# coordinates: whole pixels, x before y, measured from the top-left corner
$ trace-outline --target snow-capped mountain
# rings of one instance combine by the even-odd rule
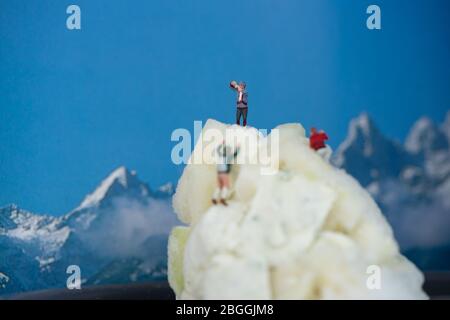
[[[65,271],[69,265],[79,265],[83,282],[100,284],[118,280],[138,281],[164,277],[165,273],[167,235],[172,226],[177,225],[176,217],[172,210],[170,201],[173,190],[165,185],[154,192],[138,178],[136,172],[120,167],[112,172],[92,193],[88,194],[78,207],[61,217],[57,217],[34,214],[21,209],[15,205],[10,205],[0,209],[0,250],[1,254],[0,267],[2,274],[0,282],[0,295],[9,293],[55,287],[64,287],[68,276]]]
[[[370,118],[367,113],[362,113],[361,115],[350,122],[347,138],[342,143],[337,150],[334,163],[339,167],[344,168],[356,178],[362,185],[367,186],[373,181],[385,178],[399,176],[405,164],[409,163],[413,163],[417,160],[409,154],[399,143],[386,138],[381,133]]]
[[[364,113],[350,122],[347,139],[337,149],[334,158],[334,163],[351,174],[364,186],[370,191],[393,226],[394,231],[404,252],[412,258],[419,266],[428,269],[450,268],[450,201],[448,196],[450,192],[450,112],[448,112],[445,121],[439,126],[426,117],[419,119],[412,127],[403,145],[382,135],[368,115]]]
[[[131,197],[139,201],[148,199],[150,192],[148,185],[140,181],[137,177],[135,171],[130,172],[123,165],[114,171],[104,180],[101,183],[95,190],[95,191],[87,195],[80,205],[73,211],[79,211],[86,208],[102,206],[109,204],[107,202],[118,196],[123,197]]]

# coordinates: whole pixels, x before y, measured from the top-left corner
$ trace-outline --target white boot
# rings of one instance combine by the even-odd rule
[[[317,150],[317,152],[325,161],[329,162],[332,152],[332,150],[330,146],[328,145],[325,146],[327,147]]]
[[[216,188],[213,194],[212,199],[213,204],[217,204],[219,201],[221,193],[221,189],[220,188]]]
[[[227,205],[226,199],[227,200],[229,196],[229,191],[227,187],[223,187],[221,190],[221,192],[220,196],[221,200],[220,200],[222,204]]]

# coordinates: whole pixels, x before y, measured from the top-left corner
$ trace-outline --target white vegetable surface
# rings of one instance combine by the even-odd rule
[[[303,127],[298,124],[279,125],[279,153],[270,154],[278,163],[278,172],[272,175],[263,175],[258,164],[236,164],[232,174],[234,193],[228,207],[211,205],[211,196],[216,186],[216,173],[214,164],[188,164],[181,176],[172,205],[182,221],[189,224],[182,236],[176,229],[169,242],[169,279],[178,299],[422,299],[427,297],[422,289],[423,275],[414,265],[401,255],[391,229],[378,207],[364,188],[353,177],[327,163],[310,148]],[[217,129],[223,132],[228,128],[239,134],[256,137],[258,151],[271,142],[254,129],[226,125],[210,119],[203,130]],[[192,157],[202,153],[208,144],[200,140],[196,145]],[[253,158],[255,150],[249,150],[243,145],[239,156]]]

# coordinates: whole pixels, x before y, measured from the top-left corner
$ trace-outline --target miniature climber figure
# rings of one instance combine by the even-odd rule
[[[238,85],[236,81],[231,81],[230,84],[230,88],[236,91],[237,91],[237,101],[236,120],[236,124],[240,125],[240,120],[242,116],[243,119],[243,126],[247,125],[248,103],[248,95],[246,90],[246,86],[245,82],[240,82]]]
[[[325,141],[329,139],[328,138],[327,134],[322,130],[318,132],[316,128],[311,128],[309,142],[310,140],[310,147],[316,151],[322,158],[328,162],[331,156],[332,152],[332,151],[330,146],[325,144]]]
[[[236,157],[239,152],[239,147],[235,148],[234,153],[230,146],[227,146],[224,142],[218,146],[216,151],[217,159],[217,170],[218,186],[214,192],[212,200],[213,204],[223,203],[222,204],[227,206],[227,201],[230,195],[231,184],[230,181],[230,174],[232,166]]]

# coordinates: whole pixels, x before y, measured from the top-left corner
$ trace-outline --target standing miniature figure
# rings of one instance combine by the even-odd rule
[[[242,115],[243,121],[243,126],[247,125],[248,103],[248,95],[246,90],[246,86],[245,82],[240,82],[238,85],[236,81],[231,81],[230,84],[230,88],[236,91],[237,91],[237,103],[236,120],[236,124],[240,125],[240,119]]]
[[[316,151],[324,160],[329,161],[330,157],[331,157],[332,151],[330,146],[325,144],[325,141],[329,139],[327,135],[322,129],[319,133],[316,128],[311,128],[309,142],[310,140],[310,147]]]
[[[237,155],[239,151],[239,147],[236,147],[235,151],[233,152],[231,147],[227,146],[224,142],[218,146],[216,151],[217,153],[217,168],[218,186],[214,192],[212,200],[213,204],[222,203],[223,205],[227,205],[227,200],[230,195],[229,191],[231,187],[230,178],[230,174],[232,166]]]

